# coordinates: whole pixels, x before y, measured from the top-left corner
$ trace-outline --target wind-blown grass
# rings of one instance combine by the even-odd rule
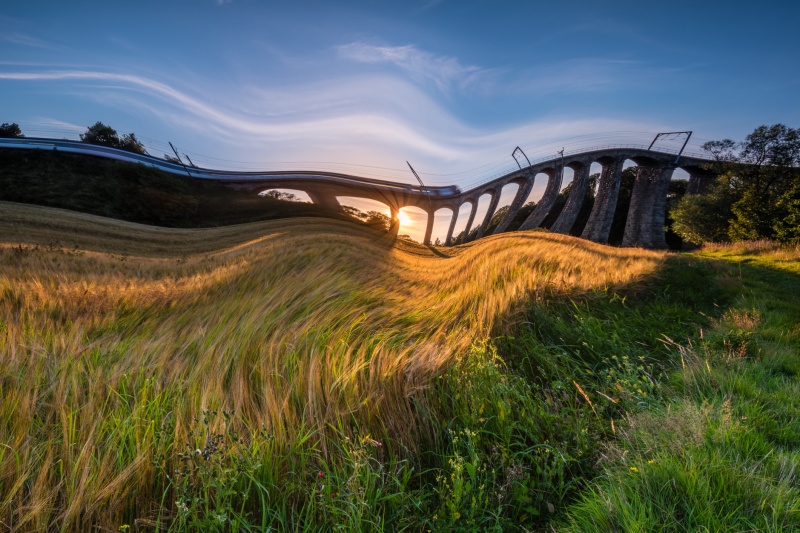
[[[798,250],[763,243],[706,249],[692,257],[607,247],[544,232],[504,234],[455,248],[431,249],[345,222],[305,218],[196,230],[155,228],[51,209],[0,202],[0,523],[4,529],[25,531],[106,529],[237,531],[290,530],[523,531],[540,528],[580,531],[800,530],[798,392]]]
[[[316,474],[345,467],[333,477],[378,487],[366,451],[383,444],[375,457],[394,456],[396,469],[379,474],[401,487],[410,483],[403,461],[442,437],[432,423],[438,403],[430,398],[438,379],[450,372],[476,341],[511,328],[528,302],[586,294],[636,282],[656,271],[665,259],[661,253],[609,248],[568,237],[535,232],[497,236],[438,254],[411,243],[393,242],[364,228],[331,220],[295,219],[200,230],[167,230],[48,209],[0,203],[0,354],[2,398],[0,405],[0,516],[6,526],[21,530],[54,527],[81,530],[92,524],[111,527],[137,516],[152,525],[178,524],[185,501],[171,498],[187,486],[173,471],[184,443],[230,461],[230,472],[246,472],[250,485],[241,476],[230,479],[240,490],[274,476],[274,484],[285,488],[284,496],[261,506],[302,508]],[[224,493],[211,479],[203,506],[224,500]],[[330,520],[325,504],[313,508],[322,515],[303,518],[304,525]],[[265,520],[274,525],[289,515],[279,513]],[[230,437],[241,434],[248,444],[245,448]],[[347,463],[330,459],[343,454],[351,458]],[[230,421],[221,422],[222,412],[233,413]]]

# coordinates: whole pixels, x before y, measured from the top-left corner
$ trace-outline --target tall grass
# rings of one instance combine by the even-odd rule
[[[520,326],[527,304],[602,293],[610,287],[636,284],[664,264],[664,254],[604,247],[569,237],[539,233],[504,234],[438,253],[412,243],[392,242],[364,228],[329,220],[295,219],[200,230],[159,229],[49,209],[0,203],[0,512],[3,527],[19,530],[110,528],[135,524],[141,527],[225,529],[261,524],[290,529],[350,521],[350,529],[407,527],[416,510],[430,508],[418,470],[425,466],[424,450],[451,447],[455,468],[473,478],[438,482],[439,499],[455,527],[478,474],[472,434],[444,437],[437,423],[442,407],[439,380],[467,370],[464,357],[491,362],[474,354],[476,343]],[[518,468],[511,459],[501,484]]]
[[[565,531],[800,531],[800,384],[800,327],[800,277],[798,248],[757,242],[704,247],[699,256],[716,270],[716,283],[727,293],[726,304],[693,342],[678,344],[666,339],[680,358],[664,384],[663,399],[646,412],[630,412],[619,436],[608,448],[603,474],[566,513]]]

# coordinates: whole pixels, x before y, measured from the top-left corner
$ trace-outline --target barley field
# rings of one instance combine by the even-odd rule
[[[167,481],[158,479],[158,458],[192,440],[191,427],[215,415],[243,433],[268,435],[269,447],[259,453],[290,470],[295,446],[309,446],[317,463],[329,457],[325,434],[364,435],[383,446],[382,454],[400,457],[414,454],[435,436],[423,414],[431,409],[429,392],[438,377],[467,355],[472,344],[514,324],[519,307],[528,301],[585,293],[635,283],[653,273],[664,260],[663,253],[605,247],[570,237],[535,231],[501,235],[460,247],[435,249],[388,237],[350,223],[319,219],[293,219],[198,230],[163,229],[53,209],[0,202],[0,510],[0,527],[16,531],[115,529],[139,516],[138,527],[167,528],[164,509],[176,504],[162,501]]]

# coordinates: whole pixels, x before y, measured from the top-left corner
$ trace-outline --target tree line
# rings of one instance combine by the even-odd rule
[[[742,141],[737,143],[730,139],[707,142],[701,147],[714,158],[706,169],[718,176],[702,194],[684,195],[670,212],[674,231],[688,241],[696,243],[768,239],[784,242],[795,242],[800,239],[800,129],[793,129],[781,124],[759,126]]]
[[[93,125],[86,128],[88,129],[80,136],[81,141],[89,144],[106,146],[123,150],[143,155],[149,155],[142,143],[137,139],[134,133],[125,134],[119,135],[115,129],[99,121]],[[4,123],[0,125],[0,138],[24,138],[25,136],[17,123]]]

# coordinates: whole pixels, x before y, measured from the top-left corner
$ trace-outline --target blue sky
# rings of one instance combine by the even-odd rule
[[[407,159],[429,184],[466,184],[510,167],[513,147],[521,145],[532,159],[558,150],[598,144],[648,142],[657,131],[694,130],[694,149],[706,139],[742,138],[756,126],[778,122],[800,127],[800,42],[798,2],[511,2],[428,0],[343,2],[228,0],[164,0],[160,2],[3,2],[0,6],[0,122],[19,122],[26,134],[72,138],[99,119],[123,133],[136,132],[155,156],[169,150],[168,140],[202,166],[245,169],[316,168],[408,181]]]

